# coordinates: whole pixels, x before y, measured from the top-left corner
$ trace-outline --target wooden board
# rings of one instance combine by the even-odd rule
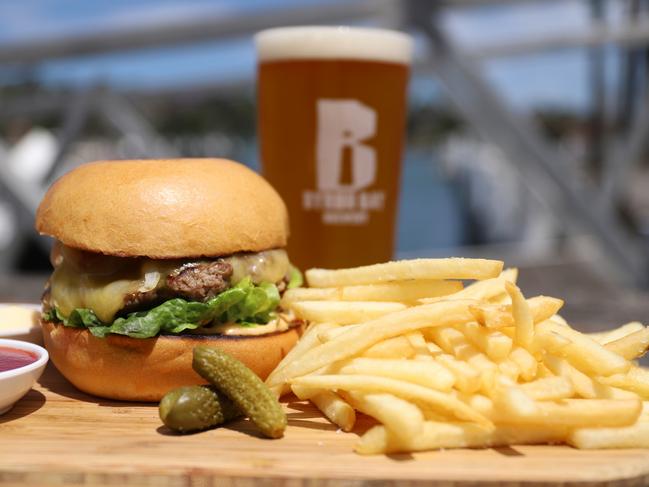
[[[76,391],[50,365],[37,387],[7,414],[0,417],[0,485],[74,485],[231,486],[244,487],[263,480],[264,485],[310,486],[425,484],[438,483],[445,486],[468,485],[618,485],[629,486],[649,484],[649,451],[637,450],[611,451],[582,451],[560,446],[534,446],[476,450],[461,450],[385,456],[361,457],[351,451],[358,435],[339,432],[306,403],[287,404],[289,427],[283,440],[260,439],[247,421],[239,421],[227,427],[189,436],[175,436],[161,426],[155,406],[99,400]],[[366,422],[359,427],[359,432],[370,425]]]

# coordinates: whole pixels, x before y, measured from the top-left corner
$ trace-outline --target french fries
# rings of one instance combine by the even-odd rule
[[[426,358],[430,357],[430,352],[422,333],[417,331],[406,334],[406,338],[415,351],[415,358]]]
[[[605,343],[603,347],[629,360],[637,359],[638,358],[645,354],[649,345],[649,327],[646,327],[619,338]]]
[[[356,417],[355,409],[348,403],[335,393],[328,391],[322,391],[313,395],[309,398],[324,415],[333,423],[337,425],[344,431],[351,431],[355,425]]]
[[[514,323],[515,334],[514,339],[515,343],[527,348],[530,348],[534,338],[534,318],[532,312],[528,303],[519,289],[514,283],[506,282],[505,287],[508,294],[512,302],[512,316]]]
[[[393,358],[395,359],[400,358],[410,358],[416,354],[416,350],[412,346],[409,340],[404,336],[396,336],[398,337],[389,338],[372,346],[363,352],[362,356],[370,358],[384,358],[388,359]]]
[[[649,370],[638,367],[633,367],[625,374],[616,374],[606,377],[600,377],[599,380],[604,383],[625,390],[634,392],[644,399],[649,399]]]
[[[509,279],[503,276],[506,271],[498,277],[476,282],[455,294],[453,299],[473,299],[481,301],[486,301],[490,302],[494,300],[498,300],[506,294],[505,288],[505,284]],[[439,301],[444,299],[444,297],[428,297],[419,299],[420,304],[427,304]]]
[[[631,365],[629,361],[617,354],[604,348],[605,347],[583,334],[571,328],[556,323],[550,320],[548,320],[536,326],[536,329],[540,332],[554,332],[573,342],[561,349],[561,355],[568,359],[569,362],[581,371],[588,373],[592,373],[596,375],[607,376],[628,371]]]
[[[456,380],[452,372],[436,361],[424,361],[392,359],[376,359],[359,357],[352,360],[340,368],[339,372],[343,374],[354,374],[375,375],[386,377],[399,379],[442,391],[450,391]]]
[[[548,401],[553,400],[566,399],[574,396],[575,392],[573,383],[567,378],[559,376],[553,376],[534,380],[521,385],[521,389],[532,399],[540,401]]]
[[[588,333],[587,336],[602,344],[605,344],[623,337],[629,334],[643,329],[644,327],[640,322],[634,321],[623,325],[617,328],[603,332],[592,333]]]
[[[383,392],[407,399],[461,420],[475,422],[484,426],[492,426],[491,422],[480,413],[471,408],[451,394],[442,392],[407,382],[378,376],[358,375],[344,375],[319,375],[305,376],[292,380],[291,384],[299,385],[313,388],[365,392]]]
[[[492,447],[521,444],[557,443],[566,437],[567,429],[562,427],[530,426],[523,428],[504,425],[488,430],[477,425],[467,423],[426,421],[421,432],[410,439],[407,443],[399,441],[390,435],[386,428],[382,426],[376,426],[365,433],[361,438],[355,449],[360,454],[394,453],[401,452],[448,448],[465,448]]]
[[[299,399],[312,401],[325,417],[345,431],[353,430],[357,411],[373,418],[378,424],[365,432],[354,449],[361,454],[419,451],[433,449],[547,443],[565,443],[578,448],[606,448],[649,447],[649,371],[633,362],[649,348],[649,328],[635,322],[604,333],[586,335],[572,328],[558,313],[564,301],[548,296],[525,297],[516,283],[517,269],[502,270],[502,261],[454,258],[401,261],[342,270],[311,269],[305,274],[311,287],[288,290],[282,298],[282,306],[297,317],[312,322],[303,337],[267,379],[267,384],[280,395],[292,391]],[[478,280],[463,288],[459,280]]]
[[[454,374],[456,387],[459,391],[467,393],[477,392],[481,385],[481,374],[472,366],[466,362],[458,360],[454,356],[446,354],[442,354],[437,356],[436,355],[436,360]]]
[[[514,311],[517,313],[520,327],[521,320],[530,320],[535,324],[553,317],[563,305],[563,301],[559,299],[545,296],[538,296],[525,300],[522,295],[512,283],[506,282],[505,285],[516,297],[515,304],[497,304],[487,303],[473,306],[470,308],[476,319],[479,323],[490,328],[497,329],[507,327],[512,327],[515,325]]]
[[[393,302],[360,302],[338,301],[301,301],[293,304],[291,308],[296,316],[298,318],[313,322],[330,322],[345,325],[374,319],[392,312],[401,310],[407,308],[404,304]]]
[[[349,286],[334,288],[296,288],[287,290],[282,297],[282,306],[287,307],[296,302],[325,300],[330,301],[381,301],[413,303],[419,299],[426,297],[445,296],[463,290],[462,281],[426,280],[411,280],[399,282],[388,282],[380,284]]]
[[[272,384],[271,389],[278,397],[289,392],[290,388],[287,383],[280,381],[275,381],[275,377],[286,364],[291,362],[319,344],[320,344],[319,333],[339,327],[331,323],[319,323],[311,326],[307,329],[299,341],[287,354],[271,373],[267,378],[267,383]]]
[[[584,449],[603,449],[626,448],[649,448],[649,421],[641,420],[627,427],[611,428],[583,428],[574,430],[567,436],[567,443],[577,448]]]
[[[418,434],[423,427],[424,419],[422,412],[417,406],[405,400],[390,394],[369,394],[347,393],[346,396],[350,403],[358,410],[380,421],[397,441],[402,442],[407,442],[412,437]]]
[[[465,301],[444,301],[437,303],[417,306],[392,313],[376,319],[365,322],[360,326],[336,338],[310,350],[284,367],[277,375],[275,381],[279,383],[287,381],[291,376],[297,377],[311,372],[336,361],[348,358],[383,340],[428,327],[434,324],[438,326],[450,325],[470,320],[470,315]],[[276,385],[271,381],[270,386]]]
[[[501,332],[497,330],[484,330],[477,322],[461,323],[456,328],[460,331],[477,347],[482,351],[491,359],[497,362],[503,361],[509,356],[513,344],[512,339]]]
[[[449,258],[451,259],[419,259],[391,262],[349,269],[334,270],[312,269],[306,271],[306,278],[309,286],[317,288],[381,283],[388,281],[401,281],[415,279],[439,280],[458,279],[475,279],[479,280],[497,277],[501,273],[503,265],[502,261],[479,259]]]

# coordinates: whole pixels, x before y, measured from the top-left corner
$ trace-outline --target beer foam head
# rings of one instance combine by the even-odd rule
[[[290,27],[268,29],[257,34],[255,40],[259,61],[268,61],[298,59],[347,59],[368,60],[407,64],[411,62],[413,47],[412,40],[408,35],[397,31],[381,29],[352,27],[316,26]]]

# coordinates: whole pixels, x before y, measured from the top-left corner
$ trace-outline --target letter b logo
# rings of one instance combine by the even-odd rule
[[[376,154],[375,149],[361,142],[375,135],[376,131],[376,112],[372,109],[353,99],[336,100],[332,99],[320,99],[317,103],[317,189],[322,190],[349,190],[356,191],[364,188],[374,183],[376,175]],[[343,170],[343,154],[346,149],[350,151],[351,157],[351,182],[347,184],[340,183]]]

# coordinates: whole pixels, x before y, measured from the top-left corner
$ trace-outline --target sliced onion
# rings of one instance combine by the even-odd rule
[[[152,290],[157,287],[160,280],[161,276],[160,272],[154,271],[146,272],[144,276],[144,280],[142,285],[138,288],[138,292],[147,292]]]

